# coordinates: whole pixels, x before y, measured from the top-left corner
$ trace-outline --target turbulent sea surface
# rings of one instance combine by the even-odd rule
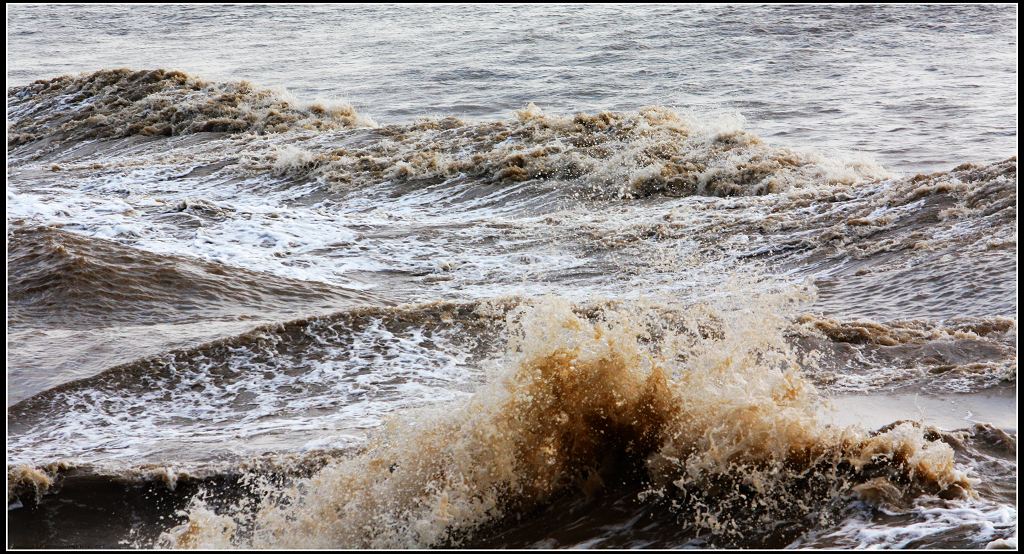
[[[191,7],[33,6],[8,9],[7,174],[7,421],[8,547],[674,547],[1017,547],[1017,312],[1016,7],[991,6],[895,7]]]

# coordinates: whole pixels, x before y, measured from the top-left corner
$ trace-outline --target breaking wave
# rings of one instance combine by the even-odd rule
[[[811,151],[768,146],[759,137],[742,129],[741,120],[704,121],[661,107],[648,107],[636,113],[579,114],[572,116],[546,115],[532,103],[510,120],[490,123],[472,123],[453,118],[425,119],[413,124],[377,126],[347,106],[328,108],[321,104],[304,104],[282,92],[256,88],[248,82],[210,83],[177,71],[106,70],[75,77],[67,76],[11,89],[9,147],[33,144],[38,150],[98,138],[179,135],[203,132],[253,134],[313,131],[326,132],[375,127],[363,137],[332,148],[321,136],[300,138],[291,144],[258,147],[243,154],[243,166],[255,171],[320,179],[336,187],[365,187],[385,180],[423,184],[460,178],[488,184],[554,179],[579,184],[577,192],[615,197],[711,195],[724,196],[768,194],[814,184],[848,184],[887,176],[883,169],[869,160],[842,160]]]
[[[18,145],[42,140],[63,142],[102,138],[115,138],[135,135],[166,136],[208,132],[231,133],[272,133],[295,129],[320,130],[374,125],[372,121],[361,117],[349,106],[327,106],[321,103],[303,103],[284,92],[258,88],[245,81],[226,83],[207,82],[179,71],[114,69],[75,76],[64,76],[8,89],[8,117],[18,122],[8,129],[8,145]]]
[[[606,486],[632,485],[639,501],[670,512],[697,537],[705,534],[715,544],[728,545],[770,537],[789,538],[856,495],[866,499],[893,501],[927,492],[953,498],[971,495],[971,480],[954,464],[953,449],[910,424],[896,424],[875,434],[823,425],[817,391],[800,374],[782,337],[780,319],[769,311],[742,312],[725,317],[720,335],[710,339],[663,335],[652,350],[650,328],[635,312],[611,309],[595,320],[582,318],[566,303],[554,298],[509,312],[508,321],[514,326],[505,367],[465,401],[392,417],[361,454],[329,464],[309,478],[293,480],[282,487],[252,483],[257,495],[228,509],[210,510],[200,495],[188,512],[189,520],[163,538],[175,546],[338,547],[416,547],[472,544],[477,539],[566,495],[599,495]]]

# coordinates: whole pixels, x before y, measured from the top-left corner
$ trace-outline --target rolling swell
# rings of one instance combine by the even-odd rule
[[[318,313],[329,313],[347,306],[387,303],[371,293],[262,274],[193,258],[145,252],[111,241],[47,227],[15,225],[8,233],[8,335],[10,372],[18,383],[8,389],[8,404],[76,377],[84,377],[137,358],[208,341],[219,335],[231,335],[268,321]]]
[[[943,394],[977,392],[992,389],[1012,390],[1017,378],[1016,320],[1008,317],[953,318],[937,323],[931,320],[909,320],[882,322],[863,319],[840,320],[805,314],[797,318],[797,330],[792,337],[800,350],[818,359],[816,369],[807,371],[809,377],[818,385],[833,391],[905,391]]]
[[[140,252],[111,241],[83,236],[51,228],[21,227],[8,234],[8,264],[12,277],[8,282],[8,299],[13,323],[46,323],[53,326],[73,325],[76,320],[87,326],[122,323],[149,323],[258,314],[265,315],[292,312],[322,309],[357,303],[377,302],[370,293],[356,293],[311,282],[299,283],[186,258]]]
[[[457,389],[480,378],[470,363],[493,347],[485,338],[506,304],[499,302],[485,305],[440,303],[408,308],[365,307],[334,314],[260,326],[242,334],[116,366],[89,378],[64,383],[9,406],[11,462],[42,465],[68,458],[82,462],[126,464],[163,461],[176,444],[188,447],[174,456],[177,464],[233,459],[298,444],[346,445],[358,440],[363,429],[377,425],[382,414],[401,406],[457,395]],[[240,433],[263,437],[242,450],[224,447],[228,439]],[[103,452],[94,453],[95,444],[105,444]],[[302,419],[308,423],[294,427]]]

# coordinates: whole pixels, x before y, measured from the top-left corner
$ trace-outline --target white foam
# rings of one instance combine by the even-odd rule
[[[166,355],[161,363],[128,377],[137,385],[91,386],[60,393],[52,401],[67,407],[27,431],[8,435],[8,463],[45,464],[57,460],[96,464],[133,465],[145,462],[183,462],[224,458],[239,459],[263,453],[322,448],[343,448],[359,444],[366,429],[376,427],[385,415],[406,407],[460,398],[481,373],[466,349],[475,343],[457,339],[462,332],[457,324],[431,332],[420,329],[393,331],[376,318],[356,330],[343,323],[310,322],[304,331],[311,340],[307,347],[277,350],[280,339],[269,333],[262,339],[231,350],[224,359],[207,359],[203,354],[178,360]]]
[[[1017,519],[1017,510],[1012,506],[984,501],[950,501],[944,502],[929,498],[917,500],[915,506],[907,510],[884,508],[879,511],[888,518],[874,517],[868,508],[849,518],[832,531],[816,532],[791,544],[791,548],[813,548],[817,547],[871,549],[942,548],[946,541],[954,541],[961,545],[965,541],[980,548],[1000,541],[1015,542]]]

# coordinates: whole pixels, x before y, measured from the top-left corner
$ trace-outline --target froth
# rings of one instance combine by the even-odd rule
[[[648,107],[633,113],[600,112],[596,114],[546,115],[532,103],[514,114],[512,119],[490,123],[469,123],[453,118],[423,120],[411,125],[393,125],[381,128],[377,140],[330,149],[310,143],[307,150],[291,145],[246,158],[249,169],[320,178],[340,188],[364,187],[383,181],[433,183],[468,177],[488,183],[513,183],[536,180],[565,182],[575,193],[601,197],[631,198],[659,194],[674,195],[743,196],[779,192],[800,187],[854,183],[886,176],[885,170],[868,160],[844,160],[808,150],[801,151],[765,145],[758,136],[742,129],[740,120],[717,124],[661,107]]]

